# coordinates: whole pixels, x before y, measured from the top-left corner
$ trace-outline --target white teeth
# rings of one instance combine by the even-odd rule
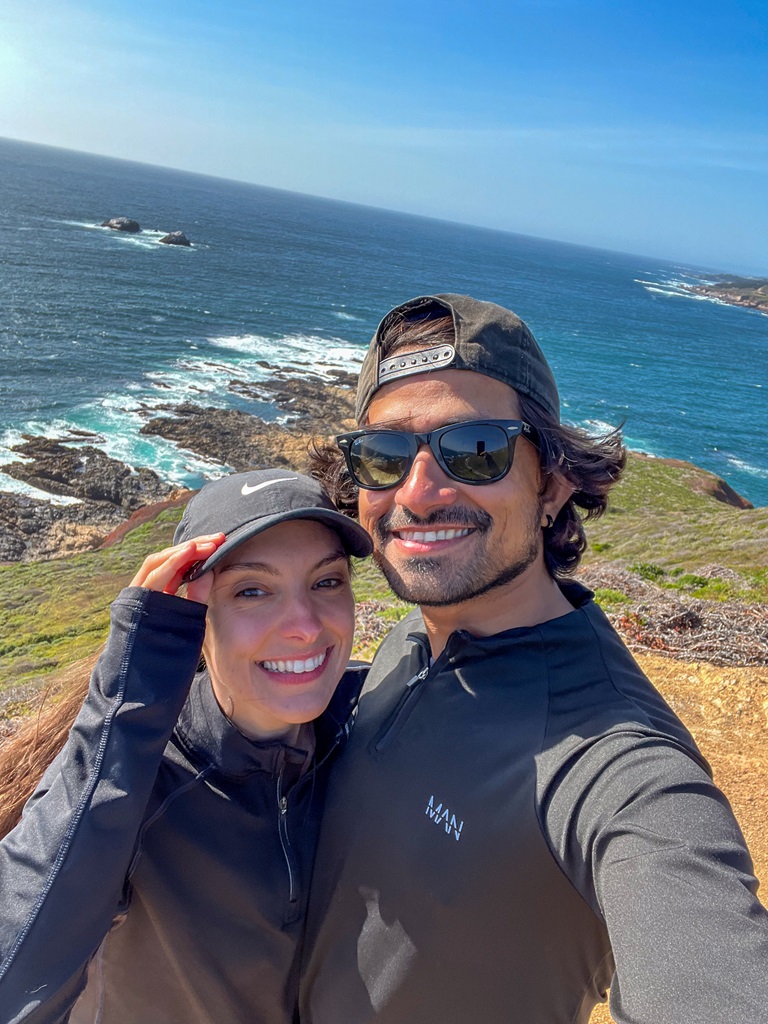
[[[265,661],[260,664],[268,671],[272,672],[300,674],[310,672],[322,665],[326,658],[327,651],[315,656],[307,659],[292,659],[273,661]]]
[[[469,528],[457,529],[449,529],[451,528],[434,531],[410,531],[402,530],[398,532],[402,539],[425,543],[432,543],[436,541],[446,540],[450,540],[466,536],[471,532]]]

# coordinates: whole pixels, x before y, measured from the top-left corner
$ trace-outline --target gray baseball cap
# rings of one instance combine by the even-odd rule
[[[178,544],[202,535],[223,532],[227,539],[208,559],[194,566],[184,577],[189,581],[198,578],[218,563],[232,550],[245,541],[279,523],[292,520],[308,519],[322,523],[338,534],[348,554],[363,558],[371,554],[372,543],[368,533],[356,522],[338,511],[320,483],[305,475],[287,470],[271,469],[234,474],[208,483],[189,501],[174,535],[174,543]]]
[[[467,369],[495,378],[534,400],[559,422],[559,397],[553,373],[531,331],[514,313],[499,305],[456,294],[438,294],[414,298],[390,311],[382,320],[370,345],[361,370],[358,385],[356,411],[357,421],[362,424],[372,397],[379,388],[390,382],[410,375],[447,369]],[[455,341],[412,352],[399,352],[388,358],[381,357],[382,332],[398,320],[415,320],[432,309],[443,310],[453,318]]]

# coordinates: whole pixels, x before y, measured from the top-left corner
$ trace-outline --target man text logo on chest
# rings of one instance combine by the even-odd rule
[[[448,807],[443,807],[442,803],[436,803],[433,794],[429,799],[425,812],[432,820],[435,824],[444,826],[445,832],[449,835],[453,834],[457,842],[461,837],[461,833],[464,825],[464,821],[457,822],[456,816],[450,813]]]

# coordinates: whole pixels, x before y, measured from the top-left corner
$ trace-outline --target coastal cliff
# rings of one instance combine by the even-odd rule
[[[750,278],[721,276],[714,279],[711,283],[703,285],[696,285],[680,284],[683,290],[709,298],[716,299],[727,304],[743,306],[768,314],[768,279],[762,278]]]

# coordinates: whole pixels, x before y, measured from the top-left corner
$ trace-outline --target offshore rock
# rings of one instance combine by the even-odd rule
[[[191,247],[192,243],[182,231],[175,231],[167,234],[158,240],[162,244],[174,245]]]
[[[90,445],[71,449],[57,440],[26,435],[24,442],[13,447],[13,451],[30,461],[9,463],[1,468],[6,474],[48,493],[94,502],[102,502],[130,512],[143,505],[161,500],[172,490],[171,485],[162,481],[152,470],[141,468],[135,471]]]
[[[139,233],[141,230],[139,223],[134,219],[122,216],[112,218],[101,223],[101,226],[124,232],[133,233]]]

